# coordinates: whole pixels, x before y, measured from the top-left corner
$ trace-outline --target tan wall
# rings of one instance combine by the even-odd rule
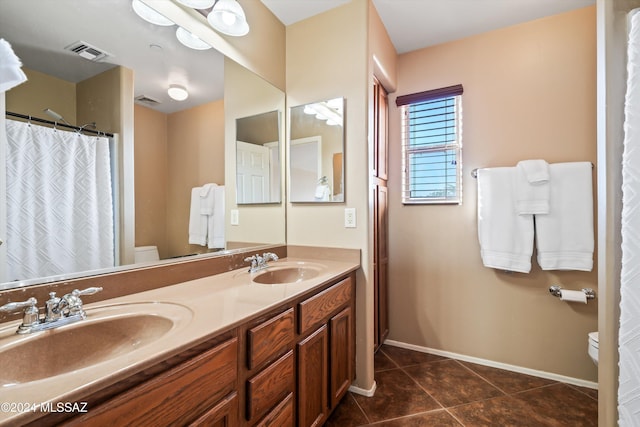
[[[476,181],[469,175],[472,168],[514,165],[522,159],[543,158],[550,162],[573,161],[596,161],[596,37],[595,6],[401,55],[398,66],[398,96],[459,83],[464,84],[463,107],[463,204],[459,206],[402,206],[400,193],[401,173],[399,111],[395,106],[395,96],[391,96],[390,123],[390,190],[390,338],[398,341],[591,381],[597,381],[597,370],[587,355],[587,332],[597,331],[597,304],[567,304],[549,295],[548,286],[557,283],[568,289],[596,288],[597,272],[542,272],[535,262],[530,274],[507,274],[483,267],[480,259],[476,221]]]
[[[97,129],[107,132],[121,133],[121,109],[119,108],[121,100],[121,67],[116,67],[85,80],[77,83],[77,119],[78,125],[82,125],[86,123],[96,122]]]
[[[209,248],[188,244],[188,229],[191,188],[208,183],[224,184],[224,106],[221,100],[167,115],[139,105],[135,105],[135,144],[136,246],[153,245],[157,246],[161,258],[207,252]]]
[[[292,245],[355,248],[362,250],[362,269],[357,272],[357,299],[356,386],[369,390],[373,384],[373,356],[372,313],[373,299],[368,242],[368,204],[367,117],[368,75],[367,16],[369,4],[367,0],[356,0],[342,6],[287,27],[286,71],[287,75],[287,106],[294,106],[337,97],[346,97],[345,148],[345,191],[346,203],[332,204],[287,204],[287,244]],[[344,229],[344,207],[356,208],[358,228]]]
[[[219,100],[168,115],[168,170],[169,176],[167,200],[167,236],[169,243],[169,256],[208,252],[207,248],[188,244],[188,223],[190,204],[191,189],[208,183],[225,184],[224,108],[223,100]]]
[[[157,245],[160,258],[166,258],[168,254],[167,230],[168,160],[167,122],[167,115],[137,104],[134,107],[135,124],[134,131],[135,145],[134,149],[135,171],[135,224],[135,246]]]
[[[249,205],[237,206],[236,189],[236,122],[238,118],[250,117],[262,113],[279,110],[283,121],[285,116],[285,96],[283,92],[260,77],[229,58],[225,58],[225,93],[224,97],[225,107],[225,172],[226,194],[225,205],[227,215],[225,233],[228,242],[244,242],[256,244],[281,243],[286,242],[285,229],[285,210],[284,203]],[[231,209],[237,209],[239,213],[239,225],[230,225],[229,214]],[[279,137],[281,142],[285,141],[284,134],[284,126],[280,126]],[[280,158],[284,159],[284,142],[280,148]],[[284,167],[281,172],[280,183],[284,182]],[[281,184],[281,194],[285,191]]]
[[[6,93],[6,106],[7,111],[28,115],[49,120],[53,120],[42,111],[48,107],[61,115],[73,125],[76,121],[76,84],[36,71],[25,68],[23,70],[27,76],[28,81],[14,88]]]

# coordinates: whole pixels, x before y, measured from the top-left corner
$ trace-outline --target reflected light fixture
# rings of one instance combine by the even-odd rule
[[[192,49],[199,50],[206,50],[211,48],[211,46],[197,36],[182,27],[179,26],[176,31],[176,37],[183,45]]]
[[[173,99],[177,101],[183,101],[187,99],[189,95],[187,89],[183,86],[175,84],[171,84],[169,87],[168,91],[168,95]]]
[[[217,0],[207,18],[207,20],[214,29],[226,35],[233,36],[244,36],[249,32],[249,28],[244,11],[239,3],[235,0]]]
[[[188,7],[196,9],[205,9],[209,8],[213,6],[215,2],[215,0],[176,0],[180,3]]]
[[[174,22],[170,20],[163,15],[156,11],[152,8],[143,3],[139,0],[132,0],[132,7],[136,14],[143,19],[148,22],[156,25],[165,26],[170,26],[174,25]]]

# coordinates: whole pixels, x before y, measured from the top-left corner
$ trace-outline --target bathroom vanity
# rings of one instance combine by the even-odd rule
[[[117,351],[85,367],[34,381],[4,386],[3,399],[18,402],[68,402],[84,405],[84,411],[31,411],[21,414],[0,413],[0,425],[115,425],[320,426],[339,402],[354,379],[355,343],[355,272],[360,263],[330,260],[284,259],[261,271],[250,273],[243,269],[87,305],[88,320],[45,333],[56,334],[65,333],[64,328],[92,328],[97,324],[114,325],[104,340],[130,334],[141,346]],[[0,349],[10,348],[17,322],[0,329]],[[144,319],[147,325],[147,335],[138,335],[134,328]],[[167,318],[173,322],[170,327],[156,325],[156,318]],[[128,323],[124,319],[131,319],[124,330],[117,325]],[[98,351],[99,343],[87,342]],[[70,341],[75,334],[67,334]]]

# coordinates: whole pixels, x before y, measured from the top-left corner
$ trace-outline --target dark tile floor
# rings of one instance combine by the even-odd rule
[[[574,427],[597,426],[597,391],[554,381],[400,348],[384,345],[375,355],[375,377],[377,384],[376,395],[370,398],[350,393],[345,396],[325,425],[335,427],[351,427],[368,425],[389,427],[420,426],[536,426],[569,426]]]

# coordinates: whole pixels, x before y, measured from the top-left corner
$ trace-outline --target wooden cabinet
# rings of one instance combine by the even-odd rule
[[[338,404],[348,389],[354,377],[353,369],[354,365],[353,360],[353,349],[354,345],[352,337],[353,333],[352,326],[354,321],[351,307],[346,307],[339,313],[331,318],[329,322],[330,373],[330,402],[332,409]]]
[[[388,174],[388,96],[385,89],[378,80],[374,79],[373,88],[374,111],[373,116],[374,137],[371,149],[373,153],[372,189],[371,200],[373,208],[373,233],[374,239],[373,258],[374,280],[374,343],[376,350],[380,347],[389,333],[388,312],[388,190],[387,184]]]
[[[245,322],[175,356],[87,397],[91,408],[88,413],[69,419],[70,414],[53,414],[37,420],[32,425],[105,426],[122,425],[246,427],[305,427],[322,425],[347,391],[354,378],[355,354],[355,272],[310,291]]]
[[[298,427],[308,427],[322,425],[330,413],[337,405],[348,389],[354,378],[354,339],[355,323],[353,315],[354,309],[354,296],[353,277],[343,280],[299,304],[300,322],[301,334],[315,327],[318,328],[298,343]]]
[[[233,411],[234,394],[237,378],[237,359],[238,339],[233,338],[143,383],[92,409],[84,415],[72,419],[67,425],[72,426],[155,425],[181,425],[196,421],[204,414],[210,413],[209,418]]]
[[[328,414],[328,340],[327,327],[324,325],[298,344],[298,426],[318,426],[324,421]]]
[[[191,427],[232,427],[238,425],[238,402],[237,393],[234,392],[221,401],[213,408],[189,425]]]

